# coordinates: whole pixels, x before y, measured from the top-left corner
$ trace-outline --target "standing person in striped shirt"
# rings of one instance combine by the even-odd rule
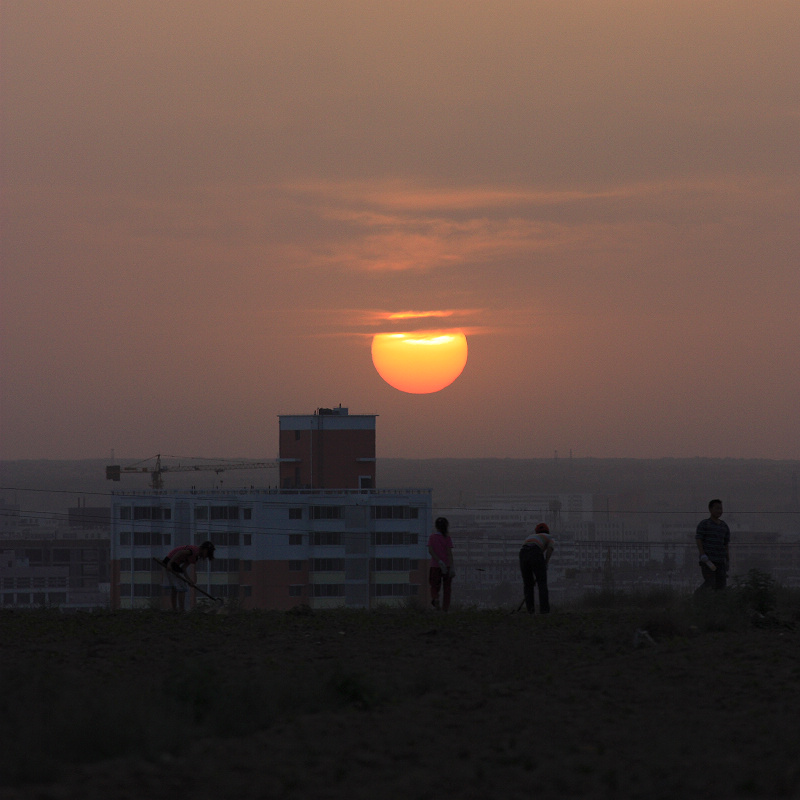
[[[700,566],[704,582],[696,592],[708,590],[721,590],[726,588],[726,582],[729,565],[729,551],[730,531],[728,526],[721,518],[723,511],[722,501],[718,499],[712,499],[708,505],[710,517],[701,521],[698,525],[696,531],[696,542],[699,552]]]
[[[550,534],[548,525],[543,522],[536,525],[534,533],[527,537],[519,553],[520,565],[524,586],[525,604],[529,614],[535,614],[534,601],[534,586],[538,584],[540,614],[547,614],[550,610],[547,580],[547,568],[554,549],[554,540]]]

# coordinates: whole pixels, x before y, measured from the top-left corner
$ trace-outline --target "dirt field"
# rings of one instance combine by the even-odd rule
[[[50,612],[0,612],[0,734],[0,799],[217,798],[553,798],[800,797],[800,631],[792,616],[754,622],[729,609],[627,608],[561,611],[544,618],[505,611],[457,610],[446,615],[425,611],[191,614],[133,612],[63,615]]]

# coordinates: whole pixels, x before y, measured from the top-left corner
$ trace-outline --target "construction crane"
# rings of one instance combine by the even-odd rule
[[[233,461],[218,463],[209,463],[193,465],[161,465],[161,453],[151,458],[130,466],[112,465],[106,466],[106,480],[120,481],[123,473],[149,474],[151,480],[150,484],[152,489],[157,490],[163,489],[163,482],[162,473],[167,472],[213,471],[218,474],[227,470],[242,469],[261,469],[278,468],[279,460],[257,462],[253,461]],[[147,462],[150,462],[155,458],[155,466],[141,466]]]

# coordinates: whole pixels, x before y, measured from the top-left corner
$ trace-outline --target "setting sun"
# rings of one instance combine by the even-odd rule
[[[375,335],[372,344],[372,359],[378,373],[391,386],[404,392],[419,394],[436,392],[451,384],[462,372],[467,360],[468,350],[466,337],[461,330],[439,330],[435,331],[418,331],[410,333],[384,333]]]

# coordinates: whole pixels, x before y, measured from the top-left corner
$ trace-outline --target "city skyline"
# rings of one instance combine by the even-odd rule
[[[594,458],[710,457],[796,459],[800,442],[797,298],[800,294],[800,78],[800,8],[795,2],[629,3],[462,2],[375,4],[360,0],[282,4],[197,2],[192,8],[143,0],[120,4],[80,0],[68,4],[9,1],[2,7],[2,331],[0,389],[0,459],[144,458],[159,452],[201,457],[270,458],[278,449],[278,417],[341,404],[355,414],[377,414],[378,458],[544,458],[556,452]],[[373,366],[370,349],[375,334],[427,329],[461,329],[468,339],[469,359],[454,383],[433,394],[409,395],[386,384]]]

